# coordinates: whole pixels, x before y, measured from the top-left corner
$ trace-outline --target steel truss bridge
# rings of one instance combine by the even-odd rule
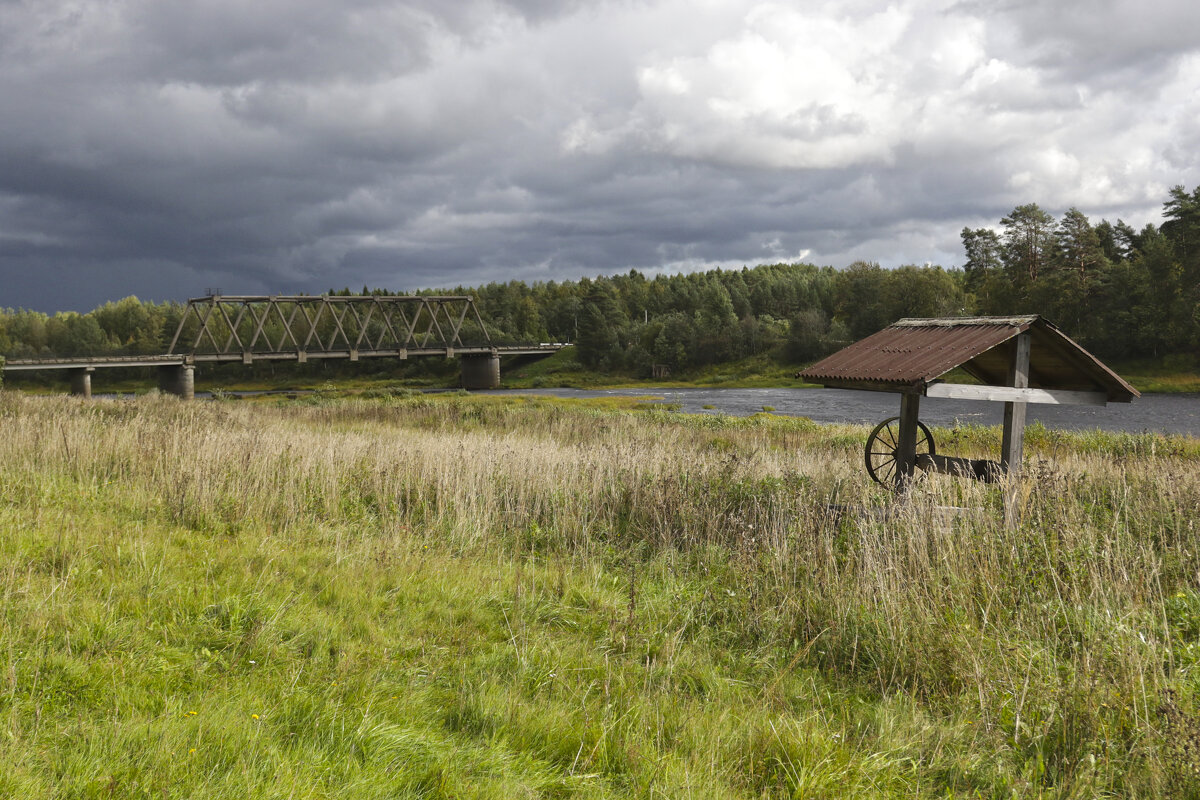
[[[251,365],[256,360],[294,361],[304,363],[311,359],[408,358],[426,356],[459,357],[464,388],[494,388],[499,386],[499,357],[506,355],[549,355],[567,345],[558,342],[524,346],[493,346],[471,296],[233,296],[213,295],[189,300],[166,353],[158,355],[128,355],[69,358],[12,359],[5,364],[5,371],[71,370],[73,393],[91,396],[91,372],[102,368],[158,367],[160,389],[191,398],[196,364],[238,362]]]

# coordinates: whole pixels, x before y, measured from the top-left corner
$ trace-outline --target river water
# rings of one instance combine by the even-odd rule
[[[808,389],[639,388],[593,390],[561,389],[499,390],[491,394],[531,394],[570,398],[588,398],[618,396],[659,398],[664,403],[679,404],[681,412],[746,416],[772,406],[776,414],[807,417],[817,422],[871,424],[899,414],[899,395],[891,393],[829,389]],[[1104,407],[1031,404],[1027,406],[1027,422],[1038,421],[1053,429],[1078,430],[1096,429],[1130,432],[1154,432],[1200,436],[1200,394],[1145,395],[1128,404],[1114,402]],[[921,398],[920,419],[927,424],[949,426],[954,424],[1001,425],[1003,408],[1002,403],[929,398]]]

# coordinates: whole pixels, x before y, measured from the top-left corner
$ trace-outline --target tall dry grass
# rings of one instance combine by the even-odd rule
[[[1023,523],[1011,531],[999,524],[1000,489],[947,478],[924,479],[902,505],[869,482],[858,460],[865,429],[767,418],[739,421],[539,401],[452,397],[349,400],[304,404],[182,403],[169,396],[85,403],[4,393],[0,395],[0,468],[5,504],[51,512],[59,492],[110,491],[131,516],[210,537],[287,537],[314,530],[334,549],[363,545],[414,551],[430,546],[452,558],[562,560],[612,573],[629,584],[631,620],[640,581],[669,580],[690,610],[676,640],[701,635],[712,646],[769,654],[779,675],[807,667],[843,689],[886,704],[903,697],[916,704],[903,723],[914,762],[935,789],[1137,795],[1197,792],[1200,761],[1195,669],[1200,653],[1200,462],[1194,440],[1032,432],[1022,499]],[[939,431],[941,449],[979,457],[995,447],[995,431]],[[951,721],[971,738],[938,745],[921,732],[920,715]],[[651,636],[614,638],[611,647],[652,659],[664,642]],[[76,544],[95,547],[122,538],[114,531],[77,535]]]

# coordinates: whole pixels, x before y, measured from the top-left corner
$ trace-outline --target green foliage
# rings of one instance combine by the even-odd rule
[[[821,309],[804,309],[791,319],[789,327],[788,354],[797,361],[814,360],[832,351],[828,341],[829,319]]]
[[[1187,369],[1200,367],[1200,238],[1200,187],[1190,194],[1177,185],[1165,203],[1163,226],[1147,225],[1139,232],[1120,219],[1114,224],[1105,220],[1094,226],[1079,209],[1070,208],[1058,222],[1035,204],[1020,205],[1000,221],[1003,237],[990,229],[962,229],[962,240],[966,255],[967,288],[973,293],[977,310],[984,314],[1040,313],[1055,321],[1084,346],[1106,359],[1161,358],[1170,354],[1189,354]]]
[[[29,310],[0,309],[0,352],[10,357],[81,356],[116,354],[155,354],[165,352],[181,315],[181,307],[174,303],[157,304],[141,301],[132,296],[114,303],[108,303],[86,314],[61,312],[51,315]]]
[[[1014,286],[1019,288],[1029,282],[1035,281],[1053,256],[1053,218],[1036,204],[1032,203],[1016,207],[1011,213],[1000,221],[1003,230],[1002,264],[1007,276]]]
[[[961,238],[966,254],[966,260],[963,266],[966,277],[966,290],[978,294],[985,288],[987,275],[1000,271],[1002,264],[1000,257],[1001,243],[999,235],[994,231],[984,228],[974,230],[964,227],[961,233]]]
[[[613,287],[608,281],[584,281],[585,293],[580,304],[577,347],[579,360],[587,367],[604,369],[612,366],[612,360],[618,357],[621,349],[618,334],[624,323],[624,314]]]

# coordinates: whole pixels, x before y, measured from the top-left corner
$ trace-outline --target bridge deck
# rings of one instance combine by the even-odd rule
[[[385,357],[404,359],[411,357],[438,356],[446,357],[495,355],[504,356],[551,354],[569,345],[562,343],[544,343],[537,345],[496,346],[485,345],[473,346],[367,350],[273,351],[269,352],[193,354],[130,355],[8,360],[3,367],[4,371],[29,371],[91,368],[96,369],[193,365],[203,363],[251,363],[255,361],[302,361],[324,359],[339,359],[354,360]]]

